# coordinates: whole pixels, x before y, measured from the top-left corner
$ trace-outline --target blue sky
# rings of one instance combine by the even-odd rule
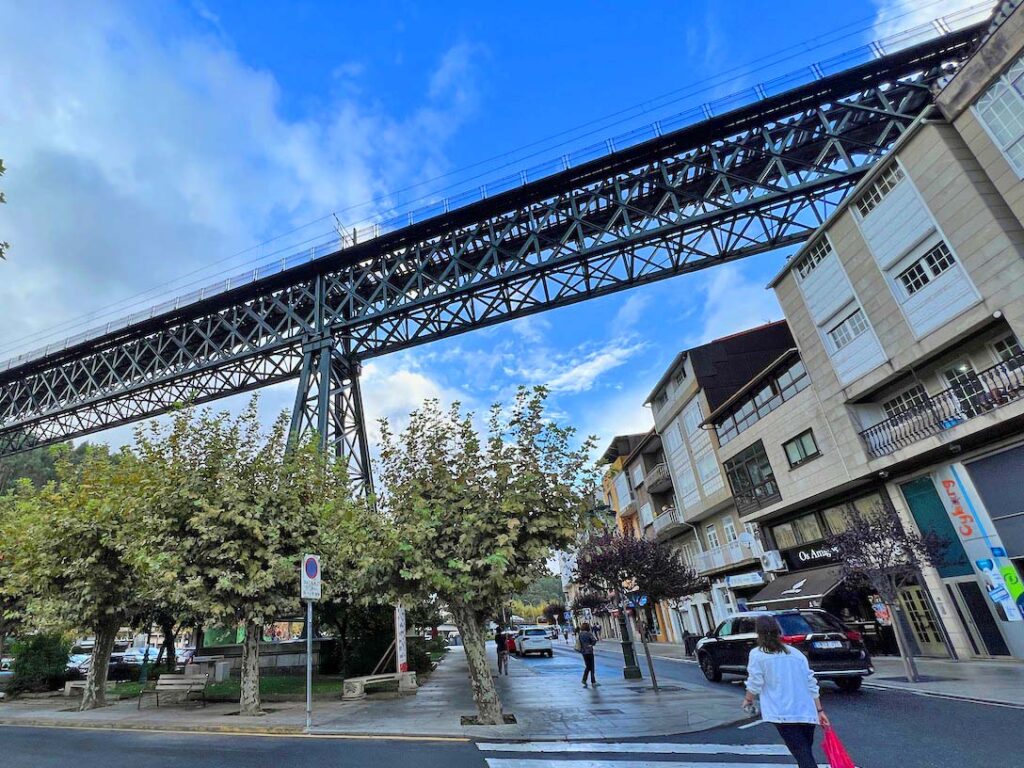
[[[44,2],[0,6],[0,154],[9,170],[3,184],[10,202],[0,213],[0,233],[13,247],[0,284],[0,357],[46,342],[52,328],[62,337],[204,283],[332,226],[323,217],[335,211],[346,226],[387,214],[417,199],[432,201],[745,88],[973,3],[968,0],[901,0],[631,3],[216,2],[89,2]],[[520,383],[550,385],[554,413],[604,441],[617,432],[647,429],[651,423],[642,399],[680,348],[782,316],[764,284],[786,256],[777,252],[371,361],[365,371],[364,389],[369,415],[399,418],[428,396],[460,400],[481,410]],[[291,404],[292,385],[268,390],[262,405],[268,415]],[[130,436],[123,428],[97,438],[119,443]]]

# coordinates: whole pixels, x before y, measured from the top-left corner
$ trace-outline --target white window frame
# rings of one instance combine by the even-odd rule
[[[903,302],[924,290],[940,277],[954,269],[959,262],[949,245],[941,238],[925,249],[923,253],[916,249],[920,255],[912,256],[909,261],[905,259],[892,270],[893,280],[898,287]],[[920,284],[912,290],[903,277],[915,269],[920,277]]]
[[[881,407],[887,418],[894,418],[898,415],[914,407],[926,404],[929,396],[927,391],[921,383],[916,383],[903,389],[881,403]],[[892,410],[887,406],[895,406]]]
[[[725,539],[725,543],[728,544],[738,540],[738,534],[736,530],[734,522],[730,519],[728,519],[723,522],[723,531]]]
[[[1007,351],[1012,352],[1011,344],[1019,350],[1024,350],[1024,346],[1012,331],[991,341],[988,345],[992,354],[996,364],[1003,363],[1020,354],[1020,352],[1014,354],[1009,358],[1004,357],[1000,351],[997,345],[1004,344],[1007,346]]]
[[[717,458],[716,458],[713,452],[700,456],[696,461],[697,474],[702,485],[707,483],[717,478],[720,474]]]
[[[705,532],[708,542],[708,549],[713,550],[719,548],[721,545],[715,525],[711,523],[706,526]]]
[[[671,454],[683,448],[683,440],[678,418],[671,422],[665,431],[664,438]]]
[[[889,194],[898,184],[906,178],[906,173],[895,159],[880,171],[871,184],[858,198],[854,203],[854,208],[861,219],[865,219]]]
[[[615,489],[620,512],[632,499],[633,497],[633,491],[629,483],[628,474],[624,471],[620,471],[614,478],[613,483]]]
[[[825,325],[825,332],[832,354],[836,354],[853,342],[862,335],[871,329],[867,317],[859,303],[855,302],[848,305],[834,317],[843,318],[837,322],[833,321]],[[844,329],[844,333],[849,335],[841,345],[834,334],[841,329]],[[856,322],[852,322],[857,315],[861,316],[859,322],[863,326],[855,330]]]
[[[637,463],[630,470],[633,489],[636,488],[643,484],[644,480],[644,469],[642,463]]]
[[[696,435],[700,430],[700,425],[703,420],[703,416],[699,400],[695,398],[683,409],[683,423],[687,436]]]
[[[1007,142],[1002,141],[998,138],[989,121],[983,114],[981,102],[988,98],[1008,97],[1008,103],[1016,109],[1018,121],[1024,117],[1024,55],[1021,55],[1008,68],[971,106],[971,110],[987,135],[1000,152],[1010,167],[1020,179],[1024,179],[1024,132]],[[1023,149],[1021,155],[1016,161],[1007,150],[1018,145]]]
[[[795,265],[796,272],[800,281],[806,280],[818,265],[833,252],[831,244],[827,236],[823,234],[814,244],[809,247],[805,253]]]

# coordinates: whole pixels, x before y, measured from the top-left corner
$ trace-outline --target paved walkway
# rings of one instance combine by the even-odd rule
[[[463,649],[455,647],[414,697],[371,696],[359,702],[314,701],[314,732],[362,735],[403,735],[510,739],[553,740],[656,736],[694,732],[742,720],[734,697],[699,686],[673,682],[656,695],[645,681],[602,680],[599,689],[583,689],[580,685],[581,664],[577,654],[559,651],[552,659],[511,660],[509,676],[497,679],[505,711],[516,716],[517,724],[500,726],[462,726],[461,716],[475,714]],[[300,732],[304,725],[304,702],[267,703],[268,715],[260,718],[242,718],[237,713],[237,704],[181,705],[136,709],[136,700],[118,702],[103,709],[77,713],[72,700],[61,698],[0,703],[0,724],[85,726],[170,730],[251,731],[289,733]]]
[[[1024,706],[1024,663],[1012,661],[955,661],[917,658],[916,663],[922,681],[915,683],[907,683],[902,659],[893,657],[875,657],[873,661],[877,672],[864,683],[873,687],[905,690],[924,695],[931,695],[957,699]],[[695,663],[693,659],[685,656],[681,645],[669,643],[650,643],[652,656]],[[637,655],[642,657],[642,646],[637,643]]]

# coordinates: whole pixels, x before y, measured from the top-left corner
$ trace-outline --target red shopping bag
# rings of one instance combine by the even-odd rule
[[[856,768],[855,764],[845,749],[839,738],[831,727],[827,727],[824,731],[823,749],[828,759],[829,765],[833,768]]]

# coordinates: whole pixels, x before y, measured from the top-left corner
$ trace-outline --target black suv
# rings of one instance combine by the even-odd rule
[[[780,625],[785,643],[798,649],[807,656],[811,670],[819,680],[833,680],[842,691],[855,691],[860,688],[864,678],[874,672],[870,656],[858,632],[847,629],[839,619],[822,610],[802,609],[798,610],[753,612],[738,614],[724,621],[712,632],[698,642],[696,652],[701,669],[709,681],[720,682],[723,672],[745,676],[749,653],[756,643],[754,624],[757,615],[773,615]]]

